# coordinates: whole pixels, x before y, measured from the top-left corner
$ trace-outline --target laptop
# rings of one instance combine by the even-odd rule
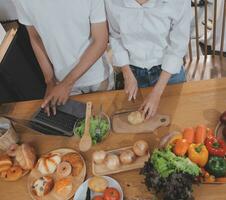
[[[35,130],[44,134],[51,135],[63,136],[67,136],[69,137],[74,135],[73,130],[79,122],[85,118],[86,106],[86,104],[84,103],[72,100],[69,100],[65,105],[57,107],[56,115],[54,115],[48,116],[44,111],[44,109],[38,109],[38,111],[34,114],[32,118],[29,122],[30,127]]]

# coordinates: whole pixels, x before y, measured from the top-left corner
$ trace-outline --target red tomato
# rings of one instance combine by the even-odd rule
[[[99,195],[100,196],[96,196],[91,200],[104,200],[104,197]]]
[[[117,189],[116,189],[112,187],[108,188],[104,191],[104,200],[120,200],[120,195]]]

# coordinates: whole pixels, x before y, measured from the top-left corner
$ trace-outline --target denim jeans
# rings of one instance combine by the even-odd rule
[[[141,68],[134,66],[130,66],[137,80],[139,89],[140,88],[144,88],[147,87],[154,86],[158,80],[160,75],[162,71],[160,64],[159,66],[152,67],[150,70]],[[185,71],[184,70],[182,66],[180,72],[180,73],[172,75],[168,83],[168,84],[172,84],[181,83],[186,81]]]

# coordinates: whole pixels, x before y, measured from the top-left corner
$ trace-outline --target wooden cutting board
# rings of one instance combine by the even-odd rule
[[[128,115],[131,113],[124,113],[122,114],[113,115],[112,118],[112,128],[115,133],[139,133],[152,132],[158,128],[162,126],[168,126],[170,123],[170,117],[166,115],[162,115],[158,114],[154,117],[146,121],[141,124],[137,125],[131,125],[128,121]]]
[[[113,170],[106,168],[108,167],[104,164],[95,164],[94,160],[92,160],[92,171],[95,176],[101,176],[115,174],[119,173],[136,169],[139,169],[143,167],[145,162],[149,160],[150,154],[148,153],[143,156],[139,157],[137,155],[135,161],[130,164],[127,164],[123,165],[122,162],[118,169]],[[128,147],[113,150],[105,152],[108,154],[113,154],[119,156],[124,151],[128,150],[132,150],[133,152],[133,147],[132,146]]]

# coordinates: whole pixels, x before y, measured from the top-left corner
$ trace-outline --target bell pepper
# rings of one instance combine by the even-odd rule
[[[203,167],[205,166],[208,160],[208,158],[209,154],[207,149],[204,144],[191,144],[189,147],[188,152],[188,156],[190,160],[198,165],[198,166]]]
[[[211,156],[206,166],[206,170],[212,175],[213,175],[218,178],[221,177],[222,177],[226,176],[226,160],[224,158],[215,156]]]
[[[214,137],[207,137],[205,143],[206,146],[208,151],[209,151],[209,154],[215,156],[224,157],[226,154],[226,147],[225,142],[221,139],[217,139],[217,138],[213,136]]]

